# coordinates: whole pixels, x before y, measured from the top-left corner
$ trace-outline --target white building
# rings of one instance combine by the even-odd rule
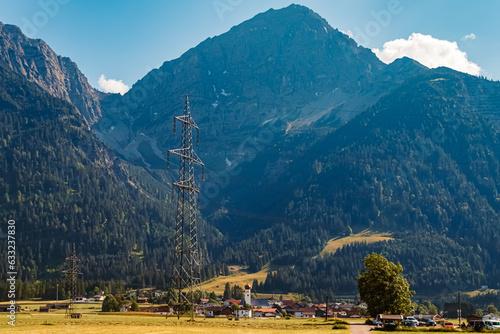
[[[491,313],[489,314],[488,314],[484,316],[483,317],[483,321],[500,321],[500,316],[496,314],[492,313]]]
[[[245,287],[245,291],[244,300],[246,304],[251,305],[252,305],[251,300],[251,286],[248,284],[246,284]]]
[[[236,317],[240,317],[251,318],[252,316],[252,310],[240,309],[238,310],[236,310],[235,313]]]
[[[101,301],[105,301],[104,300],[106,296],[104,295],[97,294],[97,296],[96,294],[93,298],[93,301],[97,302]]]

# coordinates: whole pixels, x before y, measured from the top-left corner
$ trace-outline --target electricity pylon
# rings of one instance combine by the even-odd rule
[[[73,243],[72,253],[70,257],[66,258],[68,269],[62,272],[66,274],[70,291],[69,307],[66,310],[66,317],[72,317],[75,312],[75,307],[74,302],[77,295],[77,285],[78,275],[83,274],[78,270],[77,263],[80,261],[76,255],[75,243]]]
[[[181,148],[168,151],[167,158],[168,164],[170,153],[180,158],[179,169],[179,180],[172,184],[172,193],[176,188],[177,198],[177,208],[174,249],[174,260],[172,268],[170,287],[174,288],[175,292],[172,297],[174,301],[174,308],[179,319],[183,306],[191,308],[192,312],[192,319],[194,320],[196,302],[195,297],[195,291],[201,290],[201,282],[200,255],[197,234],[197,227],[196,216],[199,197],[199,191],[194,178],[194,164],[201,166],[204,174],[204,165],[193,149],[193,129],[197,130],[197,142],[199,138],[199,129],[191,116],[188,96],[186,95],[184,115],[174,117],[174,136],[176,131],[176,121],[180,122],[182,126],[182,143]]]

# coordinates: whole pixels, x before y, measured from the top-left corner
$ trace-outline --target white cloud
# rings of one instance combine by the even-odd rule
[[[380,60],[388,64],[398,58],[406,56],[413,59],[430,68],[434,68],[442,66],[448,67],[455,70],[475,75],[479,75],[482,70],[478,65],[468,60],[467,54],[459,49],[457,43],[444,40],[436,39],[429,35],[425,35],[418,33],[413,33],[407,40],[403,39],[398,39],[384,43],[382,50],[376,49],[372,50]]]
[[[464,41],[469,39],[474,40],[476,39],[476,35],[473,33],[471,33],[471,34],[463,36],[462,39]]]
[[[109,93],[118,93],[122,95],[124,95],[130,88],[130,87],[122,82],[122,80],[108,79],[107,80],[104,74],[102,74],[99,79],[98,82],[99,86],[104,92]]]

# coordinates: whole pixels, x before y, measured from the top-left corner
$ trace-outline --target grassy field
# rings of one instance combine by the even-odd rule
[[[218,294],[223,294],[225,285],[228,282],[232,286],[237,285],[243,288],[246,284],[252,285],[254,279],[257,279],[257,281],[261,282],[265,281],[268,273],[274,271],[268,264],[262,268],[259,272],[253,273],[246,272],[246,268],[239,266],[227,266],[232,274],[228,276],[220,276],[204,282],[202,284],[203,291],[212,292],[212,291]],[[272,294],[258,294],[256,298],[270,298]],[[284,294],[283,297],[285,299],[292,299],[292,294]],[[281,295],[275,293],[274,297],[278,299]]]
[[[38,333],[42,334],[65,333],[93,334],[98,333],[123,334],[130,333],[211,333],[223,334],[246,333],[301,333],[308,334],[326,332],[337,334],[346,334],[350,333],[349,329],[343,330],[332,330],[332,322],[325,323],[322,319],[276,319],[250,319],[237,321],[224,319],[206,319],[200,318],[192,322],[182,318],[178,321],[175,317],[166,319],[162,316],[133,314],[135,313],[106,314],[92,313],[84,314],[81,319],[66,319],[63,314],[54,313],[42,314],[35,312],[29,313],[25,312],[17,315],[17,326],[12,328],[4,320],[0,325],[0,332],[17,333]]]
[[[204,291],[212,292],[213,291],[217,294],[222,294],[226,283],[229,283],[231,286],[236,285],[243,287],[247,284],[252,284],[253,280],[255,279],[260,282],[265,281],[268,273],[276,269],[274,268],[270,268],[267,264],[263,269],[255,273],[250,273],[244,268],[240,266],[229,266],[229,269],[232,275],[226,276],[220,276],[207,281],[202,284]],[[393,240],[390,234],[374,232],[367,229],[362,232],[341,238],[335,238],[330,240],[320,254],[322,257],[324,254],[333,253],[342,246],[357,242],[364,242],[371,243],[381,241]],[[290,299],[291,295],[283,295],[284,298]],[[265,298],[269,295],[263,295],[258,298]]]
[[[485,294],[490,293],[498,293],[500,290],[492,289],[487,289],[485,290],[478,290],[467,292],[463,292],[463,294],[466,294],[470,296],[471,297],[476,297],[476,296]]]
[[[324,256],[326,254],[335,253],[336,250],[341,248],[345,245],[348,245],[357,242],[361,242],[372,243],[382,241],[394,240],[389,233],[380,233],[371,231],[367,229],[359,233],[344,237],[331,239],[320,253],[320,256]]]
[[[238,266],[230,266],[231,275],[227,276],[220,276],[204,282],[202,285],[204,291],[212,292],[213,291],[217,294],[223,294],[225,285],[228,281],[231,286],[236,285],[243,287],[247,284],[251,285],[254,279],[256,279],[260,282],[266,281],[265,280],[269,271],[269,266],[265,266],[263,269],[258,272],[254,273],[248,273],[242,268]]]

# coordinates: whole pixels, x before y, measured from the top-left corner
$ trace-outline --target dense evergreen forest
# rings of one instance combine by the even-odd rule
[[[226,254],[226,260],[247,264],[255,271],[269,261],[273,264],[286,267],[268,275],[265,283],[258,288],[264,291],[293,291],[316,295],[356,290],[354,278],[359,274],[363,257],[373,251],[383,252],[392,260],[401,262],[413,288],[419,292],[452,289],[476,289],[482,284],[497,287],[500,280],[500,269],[495,259],[499,257],[500,163],[500,137],[497,125],[499,84],[445,69],[439,69],[414,79],[382,99],[373,107],[339,129],[324,136],[312,131],[284,136],[250,163],[242,167],[243,171],[224,195],[231,199],[224,207],[228,214],[212,221],[222,231],[238,237],[249,233],[248,228],[263,228],[241,243],[231,255]],[[349,246],[330,256],[315,258],[329,238],[367,229],[394,233],[396,240],[388,243]],[[245,182],[259,187],[248,187],[245,195],[240,189]],[[238,211],[242,207],[243,212],[255,212],[246,217]],[[236,217],[241,221],[240,225],[231,225]]]
[[[173,222],[175,203],[170,202],[170,189],[165,182],[158,182],[142,169],[127,164],[118,158],[95,137],[73,106],[44,92],[36,85],[28,82],[0,63],[0,191],[2,198],[0,202],[0,221],[16,220],[16,230],[19,280],[26,282],[41,280],[58,280],[73,242],[80,260],[84,280],[98,279],[112,281],[123,281],[136,287],[151,286],[166,287],[170,270],[171,252],[173,241]],[[204,257],[209,261],[219,253],[226,242],[220,233],[200,219],[199,225],[203,238],[201,246]],[[219,274],[221,270],[212,265],[206,265],[204,275],[209,276]],[[5,277],[8,264],[4,260],[0,265],[0,276]],[[1,257],[6,258],[5,246],[0,252]],[[7,229],[2,229],[0,236],[5,237]]]
[[[403,265],[405,278],[409,281],[411,288],[421,292],[444,294],[469,288],[471,286],[479,286],[485,280],[484,273],[485,262],[483,258],[484,254],[479,253],[471,246],[464,246],[446,237],[425,232],[415,234],[406,232],[396,235],[396,240],[387,242],[380,242],[372,244],[358,243],[346,246],[334,253],[313,259],[307,258],[299,260],[295,266],[279,269],[268,276],[265,282],[258,285],[257,292],[295,291],[310,295],[313,300],[322,300],[327,296],[334,296],[339,293],[357,295],[356,277],[363,268],[363,258],[372,252],[381,253],[393,262],[399,262]]]
[[[496,261],[499,255],[500,165],[500,134],[492,117],[498,110],[499,85],[448,70],[437,70],[418,77],[382,99],[373,107],[338,129],[310,129],[295,133],[280,134],[251,161],[240,166],[243,171],[231,179],[231,186],[224,189],[219,204],[215,198],[205,215],[209,221],[199,220],[205,278],[228,274],[227,264],[247,265],[250,271],[258,271],[268,264],[273,270],[264,283],[254,284],[258,292],[298,292],[319,299],[341,293],[356,293],[355,278],[361,269],[363,257],[374,251],[402,264],[411,286],[419,292],[447,292],[459,289],[475,289],[484,284],[498,288],[500,269]],[[92,291],[96,286],[117,289],[152,286],[167,289],[172,246],[174,207],[170,197],[170,174],[131,165],[123,161],[97,139],[73,107],[68,103],[50,96],[35,85],[27,82],[0,63],[0,195],[0,220],[16,219],[19,272],[26,297],[51,297],[72,243],[76,243],[85,280],[81,289]],[[353,244],[323,257],[318,256],[329,239],[367,229],[393,233],[394,241],[371,244]],[[0,263],[0,275],[6,275],[6,263]]]

